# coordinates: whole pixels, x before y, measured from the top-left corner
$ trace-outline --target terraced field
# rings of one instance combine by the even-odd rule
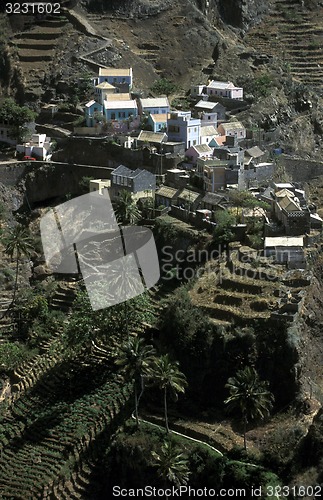
[[[51,75],[59,49],[59,42],[65,35],[67,28],[71,30],[72,26],[68,24],[67,19],[63,17],[57,18],[53,17],[46,20],[39,21],[38,24],[32,25],[29,30],[16,34],[11,40],[11,44],[16,52],[18,60],[18,67],[20,68],[26,100],[30,99],[41,98],[44,92],[44,85],[45,79]]]
[[[308,10],[299,0],[274,0],[270,13],[261,24],[252,29],[245,38],[246,43],[254,48],[261,54],[267,54],[283,62],[286,73],[290,74],[294,80],[311,87],[321,94],[323,79],[323,7],[318,7],[315,11]]]
[[[98,450],[107,445],[109,437],[123,420],[118,417],[130,416],[129,399],[131,395],[131,389],[120,376],[112,375],[95,367],[83,366],[78,362],[58,364],[42,376],[38,375],[38,381],[33,387],[18,398],[6,412],[3,408],[0,423],[0,471],[1,499],[69,499],[86,498],[86,491],[89,486],[89,479],[97,457]]]
[[[292,322],[303,296],[302,288],[306,284],[298,282],[298,272],[291,271],[287,273],[290,279],[286,279],[286,269],[272,265],[268,259],[260,258],[261,262],[255,262],[251,256],[250,262],[246,262],[243,258],[253,251],[247,247],[236,247],[231,250],[229,259],[224,257],[218,265],[210,261],[206,266],[205,272],[190,292],[193,304],[203,309],[213,323],[228,326],[233,323],[241,325],[250,324],[250,320],[261,320],[265,321],[272,317],[284,321]]]

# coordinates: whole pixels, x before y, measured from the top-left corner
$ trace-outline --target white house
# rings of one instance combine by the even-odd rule
[[[165,114],[169,113],[170,109],[170,105],[167,97],[160,97],[156,98],[152,98],[140,99],[140,113],[151,114]]]
[[[229,82],[224,82],[212,80],[206,87],[206,92],[209,96],[213,96],[224,97],[231,99],[236,99],[243,100],[243,88],[235,86],[232,82],[228,81]]]
[[[201,135],[200,144],[209,144],[211,140],[215,137],[219,135],[214,125],[204,125],[206,126],[201,126]]]
[[[107,179],[94,179],[90,180],[90,192],[94,192],[98,190],[99,194],[104,194],[104,190],[106,189],[107,190],[109,189],[111,185],[111,181]]]
[[[176,112],[171,112],[167,123],[168,139],[170,141],[179,142],[183,142],[185,145],[185,150],[193,146],[200,144],[201,120],[196,118],[193,118],[190,111],[178,111]]]
[[[199,97],[206,94],[206,86],[203,84],[200,84],[196,85],[192,85],[191,88],[191,97]]]
[[[46,134],[33,134],[31,140],[20,145],[16,145],[16,151],[23,154],[25,156],[30,156],[40,160],[45,160],[51,152],[51,147],[52,145],[51,138],[46,136]]]

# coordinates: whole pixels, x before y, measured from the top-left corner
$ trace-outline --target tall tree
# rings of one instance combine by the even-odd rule
[[[20,106],[11,98],[7,98],[1,103],[0,108],[0,122],[7,124],[10,128],[10,133],[12,137],[18,141],[23,140],[27,130],[25,125],[29,122],[34,122],[36,115],[32,110],[25,106]]]
[[[3,236],[2,241],[4,245],[4,251],[12,260],[15,256],[16,264],[15,278],[14,291],[12,301],[8,309],[14,304],[16,296],[18,286],[19,264],[20,260],[23,255],[29,258],[34,248],[33,239],[28,229],[19,224],[18,224],[5,235]]]
[[[118,222],[122,224],[134,224],[141,218],[141,214],[135,202],[132,197],[132,195],[129,191],[123,190],[120,194],[116,203],[116,210],[115,210]]]
[[[151,453],[154,460],[154,464],[157,468],[159,476],[166,482],[172,483],[179,487],[187,484],[190,472],[189,470],[188,463],[184,456],[172,441],[168,440],[163,443],[160,453],[153,451]]]
[[[164,398],[164,403],[165,425],[167,433],[169,433],[167,401],[168,391],[176,401],[178,397],[178,393],[184,393],[187,386],[186,376],[179,369],[179,363],[171,361],[169,354],[159,356],[155,361],[150,372],[152,378],[163,392]]]
[[[139,402],[144,390],[144,377],[149,373],[149,368],[152,364],[155,358],[156,352],[152,345],[145,345],[144,339],[136,337],[132,337],[118,349],[116,356],[115,364],[123,369],[128,377],[134,381],[135,409],[135,414],[138,427],[139,425],[139,419],[138,414]]]
[[[269,415],[273,405],[274,397],[272,393],[268,389],[268,381],[261,381],[256,371],[253,367],[248,366],[243,369],[239,370],[234,377],[230,377],[227,382],[226,387],[229,391],[231,395],[224,401],[228,406],[228,411],[233,412],[239,412],[243,422],[244,444],[244,449],[247,450],[246,439],[246,433],[248,421],[265,418],[266,415]]]

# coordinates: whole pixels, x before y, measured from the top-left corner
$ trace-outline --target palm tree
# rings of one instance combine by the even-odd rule
[[[155,358],[156,352],[152,345],[145,345],[143,338],[132,337],[118,350],[117,355],[118,356],[115,360],[116,365],[123,368],[129,378],[134,379],[135,409],[135,414],[138,427],[139,425],[138,410],[139,406],[139,402],[144,390],[144,378]],[[141,386],[141,391],[138,397],[138,390]]]
[[[268,389],[268,382],[260,380],[258,374],[254,368],[248,366],[243,369],[239,370],[234,377],[229,378],[225,387],[229,389],[230,395],[225,401],[228,406],[228,411],[237,411],[242,415],[244,434],[244,449],[247,450],[246,441],[246,433],[247,425],[250,420],[262,419],[269,414],[273,406],[274,396]]]
[[[180,451],[172,441],[164,441],[160,453],[153,451],[151,453],[154,460],[154,466],[156,466],[158,470],[158,474],[165,482],[168,481],[175,484],[178,487],[187,484],[190,472],[188,466],[188,462]]]
[[[8,309],[14,304],[16,296],[18,285],[19,263],[20,260],[23,255],[30,257],[31,253],[33,252],[34,248],[33,240],[30,233],[26,228],[19,224],[12,229],[2,238],[2,242],[4,245],[4,251],[12,260],[15,256],[16,261],[16,265],[15,280],[13,297]]]
[[[176,401],[178,397],[178,393],[184,393],[187,386],[186,376],[178,369],[180,363],[171,361],[169,354],[165,354],[156,359],[150,371],[151,376],[158,386],[163,391],[164,397],[164,403],[165,425],[167,433],[169,433],[167,405],[167,392],[169,391]]]
[[[134,224],[141,218],[141,214],[134,200],[133,200],[131,192],[126,190],[122,190],[116,202],[116,210],[115,210],[118,222],[122,224]]]

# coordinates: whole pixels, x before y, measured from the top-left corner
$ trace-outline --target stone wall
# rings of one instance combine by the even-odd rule
[[[32,205],[52,199],[69,195],[78,195],[82,194],[80,183],[83,177],[104,178],[110,178],[111,168],[94,166],[80,165],[71,165],[63,163],[39,162],[22,162],[13,164],[1,165],[0,172],[0,182],[6,186],[17,186],[25,195],[24,203]]]
[[[95,165],[105,167],[115,168],[121,164],[133,169],[140,168],[144,168],[156,173],[161,171],[161,163],[163,172],[169,169],[176,167],[181,160],[181,158],[174,155],[171,158],[169,155],[164,157],[161,162],[161,156],[156,154],[150,154],[149,150],[129,149],[125,148],[102,137],[70,137],[61,143],[63,149],[58,151],[53,154],[53,160],[55,161],[85,165]]]
[[[306,160],[298,158],[292,158],[286,155],[280,155],[278,160],[279,164],[283,166],[288,177],[290,181],[301,182],[306,182],[310,180],[323,174],[323,162],[315,160]]]

